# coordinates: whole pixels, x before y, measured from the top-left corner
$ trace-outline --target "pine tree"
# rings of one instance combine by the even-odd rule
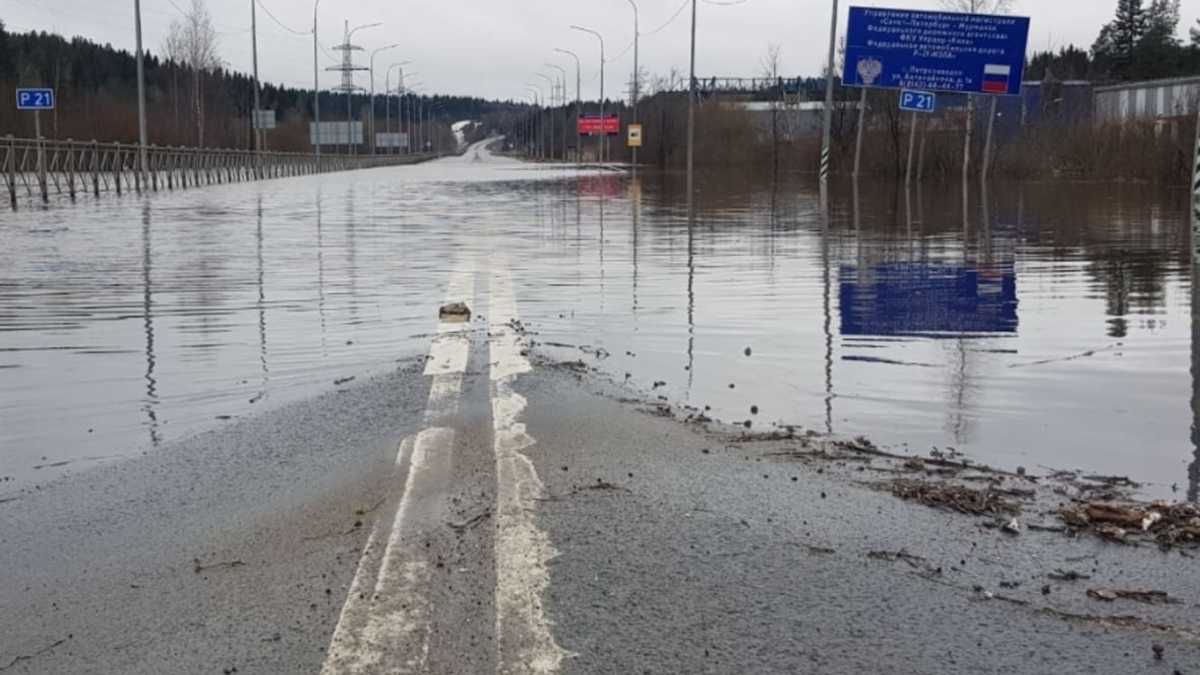
[[[1141,43],[1156,47],[1174,47],[1180,45],[1176,35],[1180,20],[1180,0],[1152,0],[1151,4],[1147,11],[1145,20],[1146,30],[1140,41]]]
[[[1135,51],[1148,30],[1148,13],[1141,0],[1118,0],[1115,18],[1103,27],[1093,49],[1094,55],[1099,61],[1111,63],[1113,74],[1123,78],[1127,75],[1132,65]],[[1156,5],[1159,0],[1152,0]]]
[[[1197,25],[1190,29],[1190,34],[1192,43],[1194,47],[1200,48],[1200,19],[1197,19]]]
[[[4,23],[0,19],[0,80],[6,80],[10,78],[13,73],[8,35],[5,29]]]

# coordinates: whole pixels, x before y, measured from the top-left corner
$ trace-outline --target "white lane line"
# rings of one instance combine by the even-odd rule
[[[534,465],[523,452],[537,443],[519,420],[527,404],[526,399],[512,390],[512,381],[520,374],[532,370],[527,357],[529,343],[515,328],[518,320],[510,270],[504,257],[495,256],[491,265],[489,321],[489,356],[492,385],[492,409],[497,477],[497,511],[495,540],[497,672],[506,675],[558,673],[563,659],[572,655],[556,644],[543,608],[544,598],[549,585],[548,562],[558,554],[546,533],[537,527],[532,515],[545,490]]]
[[[429,427],[400,444],[395,463],[409,465],[406,481],[389,533],[381,533],[378,526],[372,530],[353,579],[321,672],[325,675],[374,672],[417,673],[426,671],[432,613],[427,593],[430,571],[426,562],[408,544],[415,541],[415,521],[420,522],[422,513],[436,507],[438,496],[424,489],[431,483],[430,476],[442,469],[454,446],[455,430],[435,425],[456,413],[470,351],[470,324],[440,322],[424,373],[433,377],[423,420]],[[473,259],[456,264],[447,292],[446,302],[469,301],[474,297],[475,267]],[[386,535],[386,544],[380,557],[377,541]],[[371,579],[376,567],[379,574]]]

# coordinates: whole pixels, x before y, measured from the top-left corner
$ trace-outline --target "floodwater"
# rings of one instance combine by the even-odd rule
[[[130,195],[0,213],[0,479],[0,494],[72,471],[125,457],[381,370],[426,351],[451,264],[505,250],[513,267],[518,306],[540,345],[557,357],[584,360],[641,389],[765,431],[780,423],[871,440],[916,455],[949,450],[1004,468],[1076,469],[1145,480],[1147,494],[1195,498],[1200,480],[1195,442],[1198,343],[1194,336],[1186,193],[1131,185],[1069,184],[997,185],[989,191],[930,185],[907,193],[891,183],[836,184],[825,220],[812,178],[724,172],[699,176],[695,218],[690,222],[679,175],[542,168],[484,154],[481,162],[469,155],[430,164],[216,187],[145,197]]]

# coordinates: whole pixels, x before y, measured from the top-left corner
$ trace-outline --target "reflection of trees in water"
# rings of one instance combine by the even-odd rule
[[[1128,334],[1128,315],[1133,314],[1151,314],[1160,312],[1166,305],[1166,279],[1170,269],[1169,260],[1164,260],[1163,251],[1145,250],[1138,251],[1116,249],[1103,252],[1088,265],[1087,273],[1098,284],[1103,285],[1109,337],[1122,338]]]

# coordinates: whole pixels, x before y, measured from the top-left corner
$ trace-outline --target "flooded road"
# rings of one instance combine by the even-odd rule
[[[424,352],[431,336],[428,306],[444,296],[448,265],[459,255],[505,251],[511,262],[515,295],[540,347],[561,358],[581,359],[648,392],[763,431],[779,423],[847,435],[919,454],[955,451],[1005,468],[1076,469],[1146,480],[1149,494],[1196,497],[1195,380],[1186,194],[1126,185],[997,185],[987,194],[934,185],[906,194],[890,184],[837,185],[829,225],[821,217],[815,186],[808,177],[702,176],[696,221],[689,228],[681,175],[544,168],[486,155],[478,162],[470,155],[429,164],[233,185],[141,198],[129,195],[3,214],[0,257],[0,478],[0,494],[119,458],[377,373]]]

